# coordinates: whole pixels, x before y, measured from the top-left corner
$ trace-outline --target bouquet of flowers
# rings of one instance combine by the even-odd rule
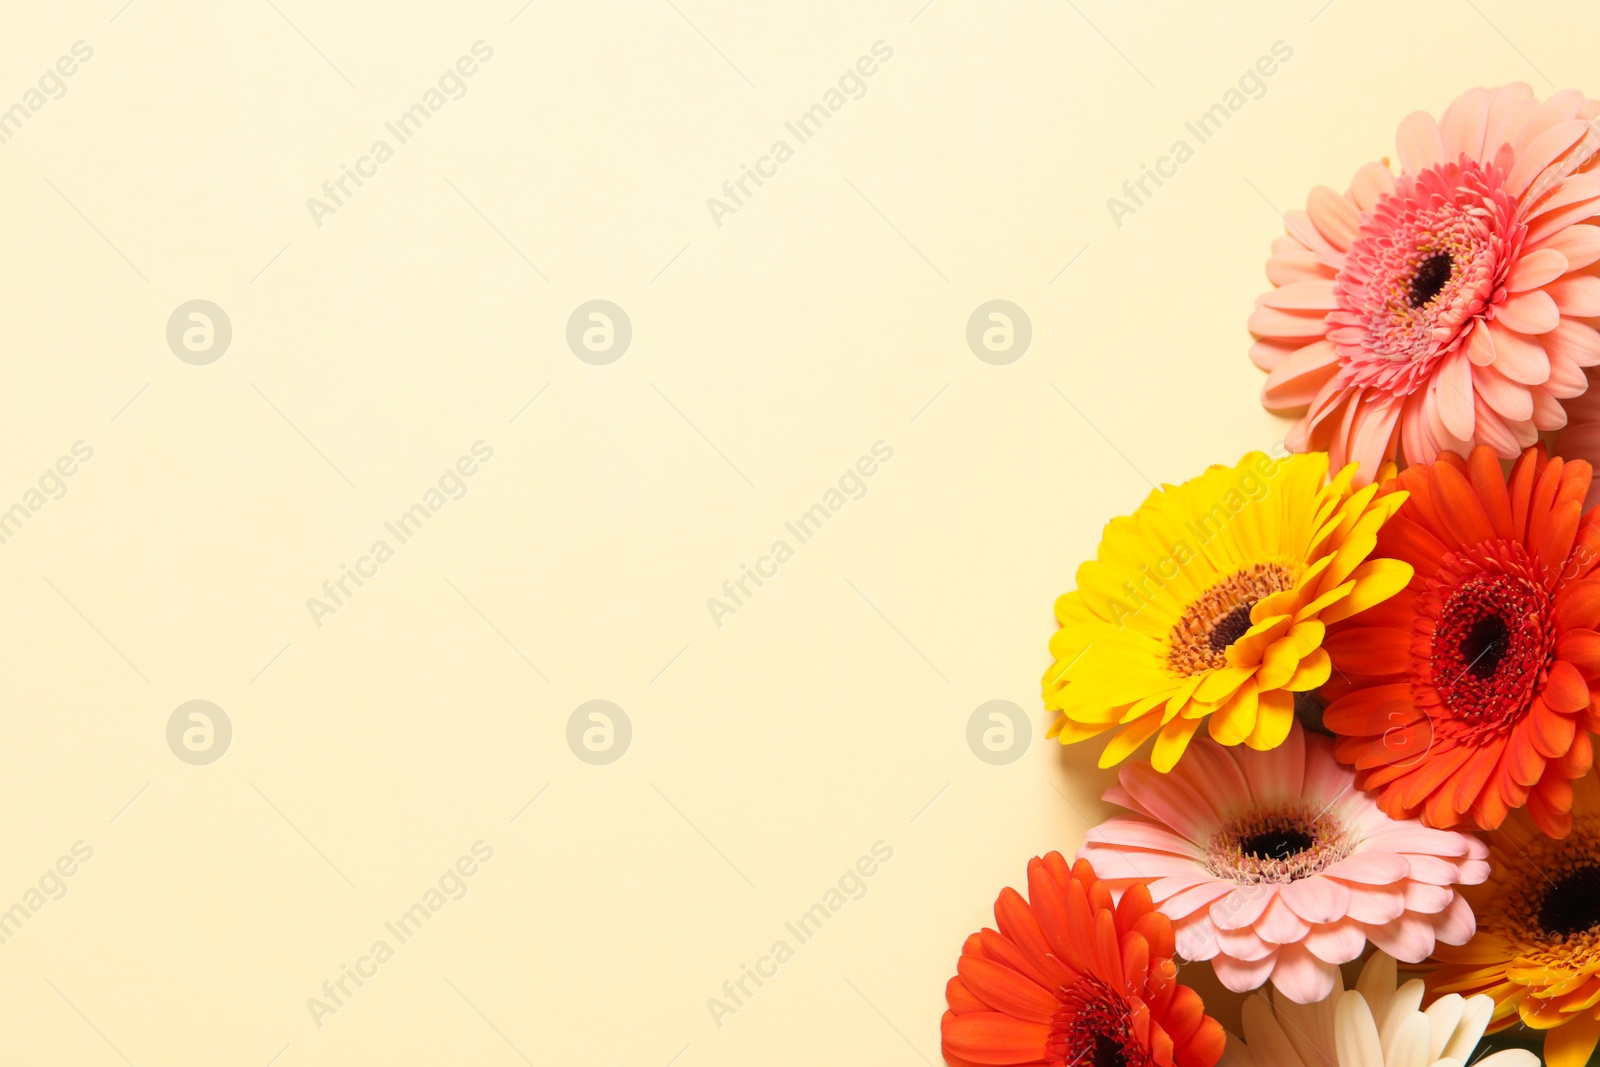
[[[948,1063],[1123,1067],[1533,1067],[1539,1056],[1490,1036],[1520,1023],[1539,1033],[1549,1067],[1584,1067],[1600,1038],[1600,787],[1590,734],[1600,732],[1600,524],[1590,458],[1600,449],[1600,224],[1600,102],[1568,90],[1543,101],[1519,84],[1462,94],[1438,119],[1419,111],[1399,124],[1396,160],[1366,163],[1343,194],[1318,186],[1275,241],[1250,325],[1266,408],[1295,418],[1281,455],[1254,454],[1153,492],[1132,515],[1115,518],[1059,602],[1042,693],[1061,743],[1100,740],[1107,800],[1125,811],[1089,830],[1073,862],[1056,852],[1028,861],[1026,892],[1001,890],[994,921],[963,944],[940,1030]],[[1241,1035],[1227,1034],[1181,975],[1205,962],[1243,1002]]]

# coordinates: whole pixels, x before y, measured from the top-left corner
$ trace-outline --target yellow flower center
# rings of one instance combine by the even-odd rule
[[[1169,635],[1168,665],[1177,675],[1186,676],[1226,666],[1226,648],[1246,633],[1251,625],[1250,611],[1259,600],[1293,586],[1293,575],[1286,567],[1275,563],[1262,563],[1250,566],[1216,583],[1187,607]]]

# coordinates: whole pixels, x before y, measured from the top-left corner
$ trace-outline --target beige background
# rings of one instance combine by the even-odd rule
[[[101,0],[8,7],[0,40],[0,107],[8,107],[80,39],[94,55],[0,150],[7,376],[0,398],[0,509],[15,503],[79,439],[95,454],[0,550],[1,909],[13,904],[80,839],[95,855],[0,950],[0,1061],[27,1064],[937,1064],[942,991],[961,943],[1033,853],[1075,847],[1109,776],[1045,741],[1038,692],[1054,601],[1110,516],[1133,508],[1150,486],[1280,440],[1284,427],[1259,409],[1244,324],[1281,211],[1389,150],[1397,120],[1479,83],[1600,89],[1593,7],[1481,0],[1125,6],[1108,2],[735,4],[708,0],[318,4],[295,0]],[[495,451],[469,485],[320,629],[305,605],[479,439]],[[894,458],[735,615],[714,626],[705,603],[881,439]],[[881,39],[894,58],[738,212],[716,225],[705,204]],[[305,205],[479,39],[494,57],[320,229]],[[1294,56],[1148,203],[1116,227],[1105,204],[1281,39]],[[715,1025],[706,1005],[880,839],[895,857],[736,1014]],[[320,1029],[306,1005],[480,839],[495,856]],[[968,315],[991,298],[1014,300],[1032,318],[1033,346],[1009,367],[980,363],[963,339]],[[591,298],[615,300],[633,321],[633,345],[609,367],[580,362],[563,340],[568,315]],[[594,697],[617,702],[632,720],[632,747],[610,766],[583,764],[565,742],[572,709]],[[197,697],[224,707],[235,737],[218,763],[190,767],[166,747],[168,716]],[[220,361],[193,367],[167,349],[167,316],[196,297],[225,308],[235,336]],[[981,763],[965,742],[972,709],[998,698],[1032,715],[1033,746],[1007,767]]]

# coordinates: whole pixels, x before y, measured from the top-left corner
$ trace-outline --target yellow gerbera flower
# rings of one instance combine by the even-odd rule
[[[1434,959],[1446,965],[1425,977],[1430,993],[1488,993],[1496,1002],[1489,1031],[1501,1030],[1520,1019],[1532,1028],[1545,1030],[1543,1060],[1550,1067],[1584,1067],[1600,1038],[1600,781],[1592,774],[1573,782],[1572,831],[1561,840],[1545,836],[1525,809],[1514,810],[1490,839],[1490,876],[1486,882],[1461,889],[1477,919],[1477,934],[1462,947],[1437,944]]]
[[[1059,714],[1049,733],[1067,744],[1122,726],[1099,758],[1102,768],[1117,764],[1156,734],[1152,763],[1160,771],[1170,770],[1207,717],[1211,736],[1221,743],[1269,750],[1284,741],[1294,717],[1294,694],[1320,687],[1330,676],[1330,658],[1321,646],[1326,625],[1366,609],[1400,591],[1413,576],[1410,564],[1370,558],[1378,531],[1407,498],[1404,492],[1377,495],[1387,471],[1359,491],[1352,491],[1353,463],[1328,480],[1328,456],[1322,452],[1273,458],[1256,451],[1234,467],[1214,466],[1194,480],[1153,491],[1136,513],[1107,524],[1095,559],[1079,567],[1076,590],[1061,596],[1055,607],[1060,628],[1049,643],[1054,662],[1043,678],[1045,705]]]

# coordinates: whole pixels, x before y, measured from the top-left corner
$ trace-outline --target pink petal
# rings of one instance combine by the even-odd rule
[[[1352,792],[1354,784],[1354,772],[1338,762],[1334,756],[1332,738],[1317,735],[1306,735],[1303,739],[1305,770],[1301,792],[1306,802],[1320,810],[1331,806]]]
[[[1507,276],[1506,285],[1507,290],[1514,293],[1538,288],[1560,277],[1571,269],[1565,255],[1552,247],[1526,253],[1518,259]]]
[[[1238,886],[1226,897],[1215,902],[1211,907],[1209,915],[1212,922],[1218,929],[1239,930],[1250,928],[1274,900],[1281,888],[1268,884]]]
[[[1466,944],[1475,935],[1476,929],[1475,917],[1465,898],[1457,894],[1449,907],[1439,914],[1433,917],[1433,927],[1436,940],[1444,944],[1457,946]]]
[[[1260,959],[1275,953],[1277,946],[1258,936],[1253,929],[1230,931],[1217,928],[1215,934],[1220,953],[1236,959],[1248,961]]]
[[[1336,248],[1320,233],[1307,211],[1290,211],[1285,216],[1286,230],[1313,251],[1335,272],[1344,269],[1346,258],[1344,251]]]
[[[1307,341],[1323,337],[1327,329],[1322,315],[1315,313],[1293,313],[1259,304],[1250,315],[1247,325],[1252,332],[1264,338],[1299,339]]]
[[[1281,746],[1266,752],[1260,752],[1241,745],[1235,752],[1234,757],[1249,784],[1251,794],[1257,803],[1264,806],[1298,799],[1302,788],[1305,766],[1304,731],[1296,725]]]
[[[1349,196],[1361,211],[1371,210],[1382,197],[1393,192],[1396,184],[1393,174],[1382,163],[1370,162],[1360,168],[1352,180]]]
[[[1261,299],[1265,306],[1293,310],[1331,310],[1339,306],[1334,294],[1334,283],[1331,279],[1298,282],[1282,286],[1263,295]]]
[[[1324,385],[1331,380],[1338,369],[1337,352],[1332,344],[1324,340],[1319,340],[1300,349],[1272,371],[1263,387],[1261,397],[1262,405],[1275,412],[1288,412],[1307,408]]]
[[[1439,449],[1432,436],[1423,413],[1423,408],[1426,394],[1421,390],[1406,398],[1401,421],[1402,449],[1407,463],[1432,463],[1437,457]]]
[[[1514,332],[1497,320],[1489,325],[1488,331],[1492,338],[1496,357],[1494,366],[1512,381],[1528,385],[1542,384],[1549,376],[1548,358],[1539,339],[1520,333]]]
[[[1425,112],[1417,111],[1409,115],[1401,122],[1397,134],[1396,145],[1403,172],[1413,175],[1444,160],[1444,144],[1441,132],[1435,120]]]
[[[1524,420],[1531,418],[1533,411],[1533,400],[1527,386],[1512,382],[1492,366],[1474,367],[1473,380],[1475,392],[1497,413],[1509,419]]]
[[[1541,132],[1524,147],[1519,148],[1516,163],[1507,179],[1506,187],[1512,195],[1521,197],[1542,171],[1572,147],[1587,131],[1587,123],[1573,119],[1557,124]]]
[[[1155,821],[1137,814],[1117,814],[1085,832],[1085,842],[1105,843],[1113,847],[1122,846],[1172,853],[1198,860],[1201,850],[1190,841]]]
[[[1163,876],[1180,876],[1195,870],[1194,861],[1162,853],[1117,848],[1088,843],[1081,850],[1082,857],[1088,861],[1099,878],[1145,880]]]
[[[1364,405],[1357,410],[1350,435],[1347,460],[1358,463],[1360,472],[1367,479],[1373,478],[1383,462],[1393,454],[1394,429],[1404,402],[1399,398],[1392,397]]]
[[[1578,224],[1556,232],[1528,250],[1530,254],[1535,251],[1550,250],[1560,252],[1567,261],[1569,270],[1578,270],[1600,260],[1600,227],[1588,224]]]
[[[1403,891],[1394,885],[1376,886],[1372,885],[1350,884],[1351,898],[1348,914],[1351,919],[1368,924],[1378,924],[1391,922],[1405,912]]]
[[[1430,828],[1415,822],[1390,823],[1366,839],[1366,845],[1387,851],[1440,856],[1458,857],[1470,855],[1472,842],[1478,840],[1457,832]]]
[[[1219,819],[1208,800],[1183,781],[1156,771],[1147,763],[1132,763],[1122,766],[1119,779],[1131,798],[1154,818],[1193,841],[1203,840]]]
[[[1464,154],[1474,159],[1479,158],[1483,150],[1489,111],[1489,92],[1482,88],[1475,88],[1463,94],[1448,106],[1440,122],[1445,157],[1453,160]]]
[[[1347,884],[1317,874],[1310,877],[1293,881],[1281,887],[1279,894],[1285,903],[1307,922],[1324,924],[1338,922],[1346,917],[1351,900],[1351,889]]]
[[[1178,954],[1189,960],[1207,960],[1217,955],[1219,950],[1217,931],[1202,912],[1199,917],[1180,923],[1174,923],[1175,944]]]
[[[1245,993],[1260,988],[1274,970],[1277,961],[1278,951],[1254,962],[1239,960],[1220,954],[1212,958],[1213,969],[1223,986],[1236,993]]]
[[[1587,274],[1572,274],[1548,285],[1545,289],[1562,315],[1585,317],[1600,316],[1600,277]]]
[[[1341,964],[1356,959],[1365,949],[1367,942],[1365,931],[1360,924],[1349,921],[1314,926],[1304,941],[1304,945],[1313,955],[1330,964]]]
[[[1498,309],[1496,320],[1508,329],[1527,334],[1542,334],[1554,329],[1560,320],[1560,313],[1555,301],[1544,291],[1534,290],[1510,295]]]
[[[1370,886],[1390,886],[1409,876],[1410,865],[1405,857],[1389,852],[1371,850],[1356,852],[1334,863],[1322,872],[1329,877]]]
[[[1310,926],[1290,909],[1279,897],[1275,896],[1254,925],[1255,932],[1264,941],[1277,944],[1290,944],[1298,942],[1309,932]]]
[[[1248,808],[1251,803],[1248,783],[1228,749],[1202,738],[1193,742],[1172,772],[1206,795],[1219,814]]]
[[[1564,319],[1557,329],[1539,338],[1543,347],[1551,351],[1559,349],[1564,356],[1581,367],[1600,366],[1600,332],[1585,324]]]
[[[1472,440],[1474,425],[1473,389],[1471,367],[1466,354],[1458,350],[1445,357],[1438,368],[1432,386],[1437,398],[1439,414],[1447,430],[1454,436],[1463,440]]]
[[[1491,332],[1484,321],[1478,320],[1473,323],[1464,345],[1470,361],[1476,366],[1485,366],[1493,364],[1497,360]]]
[[[1448,907],[1457,895],[1452,888],[1409,879],[1402,884],[1407,911],[1434,916]]]
[[[1298,282],[1334,279],[1334,271],[1314,253],[1297,245],[1297,251],[1273,254],[1269,259],[1266,266],[1267,277],[1275,285],[1282,286]]]
[[[1477,442],[1490,446],[1502,458],[1512,458],[1532,444],[1536,436],[1532,422],[1505,420],[1486,405],[1481,398],[1477,398],[1475,412],[1476,416]],[[1536,413],[1538,409],[1538,399],[1534,396]]]
[[[1322,1000],[1331,994],[1338,971],[1333,965],[1318,959],[1305,947],[1297,944],[1284,946],[1279,950],[1277,960],[1272,972],[1272,983],[1279,993],[1300,1004],[1311,1004]]]
[[[1589,383],[1583,366],[1574,361],[1559,346],[1549,345],[1547,351],[1551,366],[1551,377],[1542,387],[1553,396],[1563,400],[1578,397],[1587,391]]]
[[[1320,233],[1331,246],[1342,252],[1348,251],[1359,226],[1359,213],[1354,203],[1326,186],[1316,186],[1308,196],[1307,212]]]
[[[1187,918],[1236,888],[1233,884],[1208,877],[1183,887],[1179,883],[1191,881],[1189,876],[1173,876],[1154,880],[1148,885],[1152,899],[1158,903],[1160,911],[1175,921]]]
[[[1563,428],[1567,421],[1565,410],[1557,399],[1545,387],[1535,387],[1530,391],[1534,404],[1533,426],[1540,431],[1553,431]]]
[[[1366,928],[1367,937],[1375,945],[1402,963],[1418,963],[1425,959],[1434,951],[1435,945],[1433,917],[1407,913],[1394,921],[1382,925],[1368,924]]]
[[[1301,347],[1298,343],[1283,343],[1261,340],[1253,342],[1249,350],[1249,358],[1261,370],[1269,373],[1282,363],[1287,357]]]

